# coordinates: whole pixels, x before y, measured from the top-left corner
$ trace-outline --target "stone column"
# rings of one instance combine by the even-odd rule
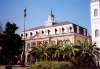
[[[27,54],[25,54],[25,65],[27,62]]]
[[[23,53],[21,55],[21,60],[22,62],[22,57]]]
[[[37,47],[38,43],[36,40],[36,45]]]
[[[74,35],[74,42],[73,43],[77,42],[76,41],[76,35]]]
[[[25,43],[25,51],[27,51],[27,43]]]
[[[30,44],[30,50],[31,52],[32,43],[31,41]]]

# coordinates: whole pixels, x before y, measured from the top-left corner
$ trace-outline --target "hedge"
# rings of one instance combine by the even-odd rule
[[[30,66],[30,67],[27,68],[30,69],[65,69],[74,67],[74,65],[70,62],[63,62],[65,61],[61,62],[54,61],[48,62],[50,61],[43,61],[45,62],[41,61],[43,62],[39,62],[35,64]]]

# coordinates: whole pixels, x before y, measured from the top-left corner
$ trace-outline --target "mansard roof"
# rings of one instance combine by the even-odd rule
[[[73,23],[66,21],[64,22],[56,23],[56,24],[49,26],[42,26],[36,27],[25,31],[29,31],[41,29],[52,27],[61,26],[62,25],[73,24]]]
[[[49,26],[42,26],[36,27],[25,31],[28,32],[26,31],[31,31],[35,30],[48,28],[53,27],[65,25],[72,24],[73,26],[74,31],[72,32],[77,33],[77,25],[80,29],[79,28],[80,34],[84,35],[83,34],[83,29],[87,29],[86,30],[88,29],[82,27],[70,22],[66,21],[64,22],[56,23],[56,24]],[[87,34],[87,31],[86,32]]]

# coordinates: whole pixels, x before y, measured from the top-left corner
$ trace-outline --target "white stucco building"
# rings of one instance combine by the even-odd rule
[[[100,0],[92,0],[90,4],[91,9],[90,7],[91,13],[91,23],[92,37],[92,41],[93,43],[96,42],[96,44],[100,49]],[[100,66],[100,57],[95,57],[96,59],[97,66]]]
[[[49,44],[52,40],[53,41],[57,43],[57,40],[60,42],[64,40],[67,40],[64,42],[70,41],[71,43],[75,43],[76,41],[80,43],[82,43],[86,40],[84,39],[90,39],[91,42],[91,37],[90,37],[87,29],[77,25],[68,21],[58,23],[55,21],[54,20],[54,14],[53,16],[52,11],[51,9],[51,13],[48,17],[48,22],[47,20],[44,24],[46,25],[42,26],[36,27],[25,31],[25,57],[26,55],[25,59],[25,63],[32,63],[33,61],[34,56],[30,55],[29,51],[31,51],[30,47],[34,46],[32,45],[37,45],[42,43],[46,41],[48,41]],[[22,32],[19,34],[22,38],[23,39],[24,37],[24,32]]]
[[[91,22],[92,36],[92,42],[96,42],[97,45],[100,49],[100,0],[92,0],[90,4],[91,8]]]

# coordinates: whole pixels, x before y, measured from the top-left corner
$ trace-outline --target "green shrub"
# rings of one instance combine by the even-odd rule
[[[30,69],[63,69],[70,68],[74,66],[71,62],[60,62],[54,61],[48,62],[50,61],[45,61],[43,62],[39,62],[35,64],[30,66],[30,67],[27,68]]]

